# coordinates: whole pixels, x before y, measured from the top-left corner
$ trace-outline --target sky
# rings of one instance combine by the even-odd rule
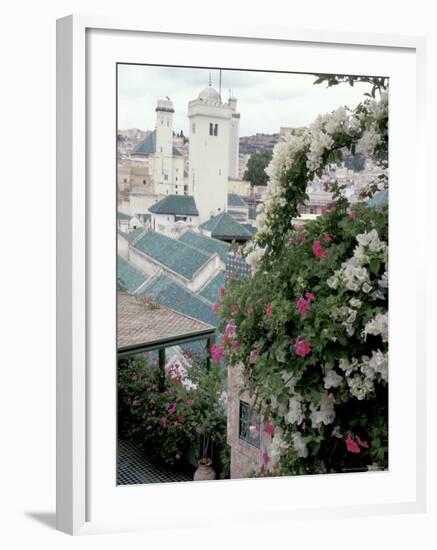
[[[313,85],[316,76],[290,73],[260,72],[234,70],[222,70],[222,100],[227,101],[230,89],[238,101],[236,110],[241,113],[240,126],[240,136],[246,136],[258,133],[277,133],[281,126],[299,127],[310,124],[318,114],[329,112],[342,105],[353,108],[364,99],[363,94],[370,90],[370,85],[365,83],[356,83],[354,87],[344,84],[327,88],[325,84]],[[154,66],[140,65],[118,65],[118,129],[138,128],[142,130],[154,130],[156,117],[155,108],[158,99],[168,95],[173,102],[175,111],[173,128],[177,132],[182,129],[185,135],[189,135],[187,114],[189,101],[196,98],[202,89],[208,86],[209,77],[211,73],[212,86],[218,90],[219,86],[219,73],[217,69]]]

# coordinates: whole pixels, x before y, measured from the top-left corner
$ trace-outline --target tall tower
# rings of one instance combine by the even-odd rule
[[[190,127],[189,148],[189,188],[195,199],[199,214],[199,222],[202,223],[218,213],[226,211],[227,207],[227,194],[229,171],[229,166],[231,110],[227,104],[222,103],[219,93],[211,85],[199,94],[198,98],[188,102],[188,115]]]
[[[173,138],[173,121],[174,109],[172,101],[168,98],[164,99],[159,99],[156,108],[155,144],[154,167],[153,172],[154,176],[155,192],[162,194],[167,194],[172,192],[173,173],[172,174]]]
[[[230,134],[229,147],[230,145],[229,158],[229,178],[236,179],[238,178],[239,164],[239,136],[240,114],[236,111],[237,107],[237,100],[234,96],[230,95],[228,102],[229,107],[231,111]]]

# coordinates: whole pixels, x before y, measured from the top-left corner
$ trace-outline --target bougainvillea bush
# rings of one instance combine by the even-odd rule
[[[254,408],[262,416],[272,438],[270,446],[262,451],[264,465],[259,473],[280,475],[353,471],[388,467],[388,207],[371,208],[362,199],[387,186],[386,159],[388,132],[387,96],[384,92],[378,100],[368,99],[352,112],[342,108],[329,115],[321,117],[301,135],[289,137],[286,142],[276,147],[269,171],[269,194],[262,212],[256,240],[244,253],[252,267],[252,278],[231,280],[215,307],[222,322],[223,339],[213,351],[214,358],[220,362],[223,354],[228,364],[239,371],[241,389],[249,390],[254,400]],[[324,214],[302,226],[293,224],[298,205],[305,199],[307,186],[345,146],[352,152],[360,149],[381,165],[381,175],[365,190],[359,189],[351,204],[338,184],[331,184],[334,201]]]
[[[161,463],[173,466],[195,466],[201,455],[206,442],[208,456],[212,456],[218,475],[222,477],[228,477],[229,464],[228,449],[226,442],[226,419],[223,398],[224,372],[222,367],[213,363],[207,370],[204,356],[186,352],[192,368],[186,369],[177,362],[172,364],[164,377],[156,361],[142,354],[120,359],[118,363],[118,427],[120,436],[136,443],[150,457]]]

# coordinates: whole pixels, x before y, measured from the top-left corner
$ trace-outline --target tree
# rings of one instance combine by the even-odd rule
[[[247,168],[244,174],[244,179],[250,182],[251,186],[260,185],[267,186],[268,178],[265,169],[271,161],[272,157],[272,153],[268,151],[264,151],[252,154],[248,161]]]

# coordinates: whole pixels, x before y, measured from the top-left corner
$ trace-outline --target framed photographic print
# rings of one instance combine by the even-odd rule
[[[425,509],[424,313],[421,306],[425,272],[419,236],[424,223],[417,211],[423,188],[421,85],[424,77],[424,42],[412,37],[346,35],[286,30],[241,29],[232,34],[219,29],[173,29],[73,15],[58,21],[58,269],[57,472],[58,528],[72,534],[137,527],[158,528],[171,520],[174,525],[198,525],[260,517],[325,517],[329,514],[390,513]]]

